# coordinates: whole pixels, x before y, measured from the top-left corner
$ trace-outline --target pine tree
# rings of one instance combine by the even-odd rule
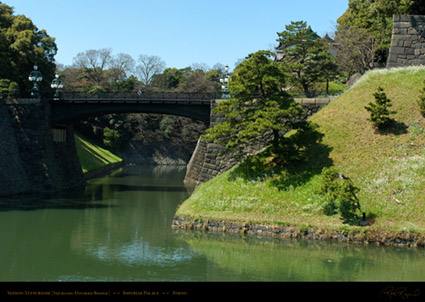
[[[378,87],[377,91],[373,94],[375,98],[375,103],[370,102],[365,108],[366,110],[370,112],[371,116],[368,120],[372,122],[378,129],[382,129],[387,127],[391,124],[392,120],[390,117],[390,114],[395,114],[397,111],[390,111],[388,108],[392,106],[391,100],[387,96],[382,87]]]
[[[336,65],[331,54],[328,50],[326,43],[303,21],[292,22],[290,25],[285,26],[285,31],[278,33],[279,38],[276,40],[279,42],[278,51],[278,60],[282,65],[281,67],[286,70],[293,84],[303,89],[305,95],[308,97],[312,96],[312,87],[315,83],[324,82],[336,74]]]
[[[286,76],[284,72],[272,58],[272,53],[267,51],[259,51],[248,56],[236,69],[232,75],[229,87],[232,98],[228,100],[222,100],[212,112],[226,116],[224,121],[207,130],[207,135],[202,136],[206,139],[225,146],[227,152],[243,157],[247,149],[253,145],[257,146],[259,138],[264,144],[272,146],[270,151],[276,156],[286,161],[292,158],[296,159],[301,152],[311,144],[313,140],[318,141],[320,137],[314,125],[304,119],[305,114],[301,105],[295,102],[292,96],[285,91]],[[288,137],[284,135],[291,130],[297,130],[294,135]]]

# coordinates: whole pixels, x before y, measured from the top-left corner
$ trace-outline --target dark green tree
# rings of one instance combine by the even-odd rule
[[[373,94],[375,98],[375,103],[369,102],[368,106],[365,106],[365,109],[370,112],[370,117],[368,120],[372,122],[378,129],[382,129],[388,127],[391,123],[393,119],[389,116],[396,113],[396,111],[390,111],[388,108],[392,106],[391,100],[387,96],[382,87],[378,87],[377,91]]]
[[[55,39],[49,36],[45,30],[39,30],[29,18],[23,15],[15,15],[12,7],[0,2],[0,79],[7,79],[18,84],[21,91],[30,91],[32,85],[28,80],[28,76],[34,65],[37,64],[41,73],[43,74],[44,79],[40,87],[41,90],[46,92],[50,90],[50,82],[54,77],[56,66],[54,62],[54,57],[57,51],[57,47],[55,43]]]
[[[116,81],[112,84],[111,91],[114,92],[131,92],[135,91],[138,86],[139,81],[138,80],[136,76],[131,75],[131,76],[125,79],[121,79]]]
[[[286,26],[286,30],[278,34],[279,38],[276,40],[279,42],[278,51],[279,52],[278,59],[285,71],[292,76],[291,78],[293,83],[301,87],[307,97],[311,96],[311,85],[318,82],[325,81],[329,78],[330,74],[334,72],[336,68],[332,56],[328,50],[326,43],[303,21],[298,21]]]
[[[207,130],[207,135],[203,136],[208,140],[213,141],[226,147],[226,152],[231,152],[242,157],[246,155],[248,148],[256,145],[259,139],[270,145],[270,150],[274,156],[286,161],[288,153],[293,154],[293,150],[300,149],[293,144],[301,145],[300,140],[295,136],[284,137],[289,130],[300,130],[298,138],[307,137],[306,133],[312,130],[311,124],[304,119],[305,115],[302,107],[284,90],[286,83],[285,74],[279,66],[272,58],[272,53],[268,51],[259,51],[248,56],[235,70],[231,77],[229,88],[232,98],[220,102],[217,107],[213,109],[213,113],[225,115],[224,121]]]

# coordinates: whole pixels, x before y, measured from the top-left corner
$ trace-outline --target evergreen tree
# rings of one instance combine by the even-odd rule
[[[385,93],[383,88],[378,87],[377,92],[374,93],[375,103],[370,102],[365,108],[366,110],[370,112],[371,116],[368,120],[372,122],[378,129],[382,129],[386,127],[391,123],[392,119],[390,118],[390,114],[395,114],[397,111],[390,111],[388,108],[392,106],[391,100],[387,97]]]
[[[326,81],[330,75],[336,69],[332,56],[328,50],[326,43],[303,21],[298,21],[286,26],[286,30],[278,34],[279,38],[276,40],[279,42],[278,51],[278,61],[282,63],[282,68],[292,76],[292,82],[296,85],[302,88],[308,98],[311,94],[311,85],[317,82]]]

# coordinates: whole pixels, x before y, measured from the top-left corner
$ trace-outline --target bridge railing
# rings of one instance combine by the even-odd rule
[[[153,102],[157,101],[162,102],[173,101],[171,102],[186,101],[209,102],[217,97],[217,95],[213,93],[171,92],[159,92],[145,91],[147,92],[129,93],[98,93],[94,94],[81,92],[61,92],[59,97],[54,99],[55,101],[74,102],[96,101],[103,102],[126,101],[144,101]]]

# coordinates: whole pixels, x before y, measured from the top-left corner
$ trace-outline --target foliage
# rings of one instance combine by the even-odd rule
[[[321,175],[321,182],[320,193],[325,196],[326,202],[324,209],[327,215],[332,215],[339,212],[342,218],[347,222],[354,222],[358,217],[357,215],[360,210],[360,204],[356,195],[359,191],[359,189],[353,185],[352,181],[336,171],[334,167],[324,168]]]
[[[310,96],[311,85],[317,82],[329,80],[336,76],[337,72],[336,64],[333,62],[333,58],[331,54],[328,50],[327,44],[308,26],[306,22],[298,21],[286,26],[286,30],[278,34],[279,38],[276,40],[280,43],[278,49],[282,58],[278,60],[282,63],[281,67],[291,75],[291,79],[294,84],[302,87],[306,96]]]
[[[18,97],[20,93],[20,89],[18,84],[15,82],[11,82],[8,89],[8,97],[13,99]]]
[[[365,109],[370,112],[371,117],[368,120],[372,122],[378,129],[382,129],[389,126],[392,121],[389,114],[395,114],[397,111],[390,111],[388,108],[392,106],[391,100],[387,96],[382,87],[378,87],[377,91],[373,94],[375,98],[375,103],[369,102],[368,106],[365,106]]]
[[[111,92],[131,92],[136,90],[138,83],[137,77],[136,77],[132,75],[129,77],[124,79],[120,79],[112,83]]]
[[[283,135],[289,131],[296,129],[305,130],[309,129],[308,123],[304,118],[303,108],[284,90],[286,81],[285,74],[276,62],[271,59],[271,53],[267,51],[259,51],[250,55],[240,64],[232,75],[229,87],[232,98],[228,100],[222,100],[212,112],[216,114],[222,114],[226,117],[224,121],[207,130],[207,134],[204,138],[225,146],[227,152],[234,152],[235,156],[245,156],[253,145],[260,139],[266,144],[271,144],[271,151],[283,160],[288,160],[283,157],[293,151],[293,146],[288,146],[292,140]]]
[[[376,1],[364,0],[349,0],[348,8],[344,14],[337,20],[338,24],[335,36],[335,41],[337,42],[340,56],[339,63],[351,74],[358,72],[363,73],[368,70],[373,68],[375,64],[385,64],[387,57],[387,51],[391,44],[392,26],[392,19],[393,15],[408,14],[424,14],[423,0],[380,0]]]
[[[40,89],[45,92],[50,90],[50,83],[54,76],[56,66],[54,63],[54,57],[57,51],[57,47],[55,43],[55,39],[49,36],[45,30],[39,30],[32,20],[23,15],[14,15],[13,8],[0,2],[0,79],[7,79],[18,84],[20,91],[30,91],[32,85],[28,80],[28,76],[36,63],[39,67],[39,71],[43,74],[44,79],[41,83]]]
[[[420,113],[425,117],[425,80],[424,82],[424,86],[420,92],[420,94],[417,101],[419,108]]]
[[[103,130],[104,139],[103,140],[103,141],[106,147],[116,148],[120,147],[122,140],[120,135],[118,131],[107,127]]]
[[[160,122],[160,130],[163,131],[164,134],[167,139],[170,139],[175,132],[175,121],[171,116],[167,115],[163,117]]]
[[[0,98],[15,98],[20,95],[20,90],[18,84],[15,82],[11,82],[10,80],[6,79],[1,79],[0,82]]]

